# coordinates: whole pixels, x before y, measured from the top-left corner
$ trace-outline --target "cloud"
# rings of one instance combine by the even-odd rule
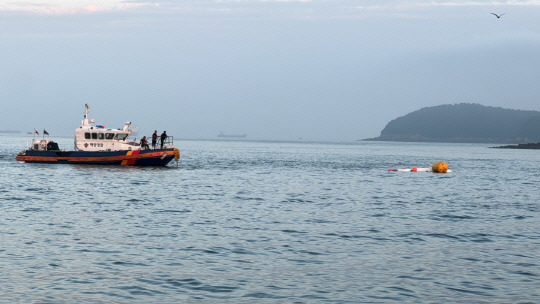
[[[0,2],[0,13],[18,15],[23,14],[60,16],[67,15],[101,15],[107,13],[147,14],[178,15],[188,18],[211,18],[215,21],[217,17],[223,16],[227,18],[259,20],[277,19],[282,20],[348,20],[374,18],[421,19],[430,18],[430,14],[425,12],[432,9],[438,12],[447,12],[454,8],[498,9],[507,7],[540,8],[540,0],[512,0],[502,1],[494,0],[490,1],[470,0],[436,0],[432,1],[412,0],[258,0],[76,0],[31,0],[25,1],[9,0]]]
[[[89,5],[82,8],[84,9],[82,10],[90,12],[95,12],[100,11],[100,8],[94,5]]]
[[[520,0],[498,1],[482,1],[460,0],[429,1],[407,0],[391,0],[387,1],[365,1],[360,5],[356,6],[357,9],[372,10],[381,10],[404,9],[424,8],[435,7],[468,7],[479,6],[489,7],[498,6],[540,6],[540,0]]]
[[[245,11],[255,9],[266,11],[273,8],[282,9],[286,6],[291,6],[290,9],[312,11],[320,11],[322,16],[333,10],[344,12],[348,10],[380,11],[405,10],[420,8],[438,7],[497,6],[540,6],[540,0],[514,0],[498,1],[458,0],[423,1],[417,0],[367,0],[359,2],[348,0],[199,0],[195,1],[191,0],[83,0],[39,0],[21,1],[11,0],[13,1],[0,3],[0,12],[17,12],[60,15],[86,13],[95,13],[111,11],[123,11],[147,7],[160,9],[164,11],[170,10],[193,11],[206,11],[214,13],[216,9],[227,12],[232,9]]]
[[[143,1],[128,2],[121,0],[80,0],[76,1],[68,0],[34,0],[32,1],[13,1],[4,3],[0,3],[0,12],[12,12],[29,13],[47,15],[69,15],[83,13],[93,13],[117,10],[123,10],[141,7],[142,6],[158,6],[157,2]]]
[[[419,2],[418,5],[423,6],[540,6],[540,1],[536,0],[525,0],[521,1],[433,1],[429,3],[425,3]]]

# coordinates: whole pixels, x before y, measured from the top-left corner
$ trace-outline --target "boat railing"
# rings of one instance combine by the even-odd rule
[[[174,137],[172,136],[167,136],[163,142],[163,146],[161,143],[162,141],[160,136],[158,136],[155,144],[155,148],[152,144],[152,137],[150,136],[146,136],[147,140],[148,149],[161,149],[162,145],[164,149],[165,148],[173,148],[174,146]],[[139,142],[141,141],[136,141]]]

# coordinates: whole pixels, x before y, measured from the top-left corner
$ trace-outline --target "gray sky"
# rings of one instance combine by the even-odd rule
[[[250,139],[262,139],[346,141],[377,136],[390,120],[423,107],[451,103],[471,102],[514,109],[540,110],[540,1],[518,1],[306,0],[300,1],[254,0],[130,1],[112,0],[90,1],[30,0],[26,1],[0,0],[0,129],[16,129],[24,131],[47,129],[51,135],[71,135],[82,119],[85,102],[91,106],[91,117],[108,127],[122,127],[124,121],[131,120],[143,134],[164,130],[178,138],[215,138],[219,132],[234,134],[247,133]],[[505,13],[499,20],[490,12]]]

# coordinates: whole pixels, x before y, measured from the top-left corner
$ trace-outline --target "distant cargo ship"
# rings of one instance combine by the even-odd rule
[[[16,134],[20,133],[20,131],[18,130],[0,130],[0,133]]]
[[[222,132],[220,132],[217,136],[217,137],[226,138],[246,138],[247,136],[247,134],[225,134]]]

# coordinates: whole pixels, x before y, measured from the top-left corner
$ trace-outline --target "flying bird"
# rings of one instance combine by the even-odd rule
[[[493,15],[497,17],[497,19],[501,18],[504,14],[505,16],[505,13],[501,14],[500,15],[495,13],[490,13]]]

